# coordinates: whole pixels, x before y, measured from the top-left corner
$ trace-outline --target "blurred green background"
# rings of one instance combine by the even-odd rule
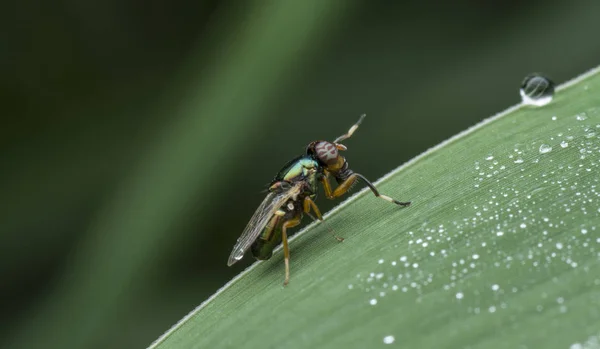
[[[78,1],[48,2],[28,0],[0,4],[0,65],[3,121],[0,130],[0,194],[1,347],[19,348],[142,348],[151,342],[250,263],[251,257],[229,269],[226,264],[230,249],[264,195],[261,191],[286,161],[302,152],[309,140],[337,138],[364,112],[368,115],[355,137],[346,142],[351,167],[374,180],[430,147],[477,122],[518,102],[520,80],[530,72],[545,72],[559,84],[600,64],[598,2],[506,1],[305,1]],[[317,203],[324,212],[336,204],[320,198]],[[410,200],[399,193],[393,193],[399,200]]]

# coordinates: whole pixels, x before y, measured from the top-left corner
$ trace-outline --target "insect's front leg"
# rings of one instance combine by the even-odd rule
[[[400,206],[409,206],[412,202],[401,202],[390,197],[379,193],[379,192],[376,188],[370,181],[360,174],[354,173],[348,177],[348,178],[338,185],[336,189],[332,191],[331,187],[328,180],[328,176],[326,175],[321,178],[321,181],[323,185],[326,196],[329,199],[334,199],[343,195],[347,192],[358,179],[362,179],[367,185],[374,194],[375,196]]]
[[[325,194],[325,196],[329,199],[334,199],[333,193],[329,180],[329,174],[326,170],[325,172],[319,179],[323,187]]]
[[[289,283],[290,276],[289,265],[290,255],[287,236],[287,229],[294,227],[300,224],[301,220],[301,216],[297,216],[283,223],[282,228],[282,240],[284,253],[285,269],[285,274],[284,287]]]

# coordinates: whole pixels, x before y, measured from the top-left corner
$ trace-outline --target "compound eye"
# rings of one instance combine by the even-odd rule
[[[339,155],[337,147],[333,144],[329,142],[318,142],[314,147],[317,158],[322,162],[328,165],[332,165],[336,163]]]

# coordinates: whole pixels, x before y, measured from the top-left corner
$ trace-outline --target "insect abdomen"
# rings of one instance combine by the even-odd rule
[[[282,234],[284,223],[293,219],[300,219],[302,216],[302,206],[297,203],[289,200],[288,203],[277,212],[282,213],[273,215],[259,236],[251,246],[251,250],[254,257],[259,260],[266,260],[271,258],[273,251],[282,241]]]
[[[283,217],[274,215],[269,222],[259,237],[254,242],[251,247],[251,251],[254,257],[259,260],[266,260],[271,258],[274,249],[281,241],[281,232],[283,221]]]

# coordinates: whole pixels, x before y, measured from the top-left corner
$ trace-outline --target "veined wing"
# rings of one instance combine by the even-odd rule
[[[268,222],[278,209],[282,207],[288,200],[296,196],[300,193],[302,187],[302,183],[297,183],[281,193],[270,192],[259,206],[252,217],[241,235],[238,239],[229,257],[228,266],[232,265],[243,258],[244,254],[260,234]]]

